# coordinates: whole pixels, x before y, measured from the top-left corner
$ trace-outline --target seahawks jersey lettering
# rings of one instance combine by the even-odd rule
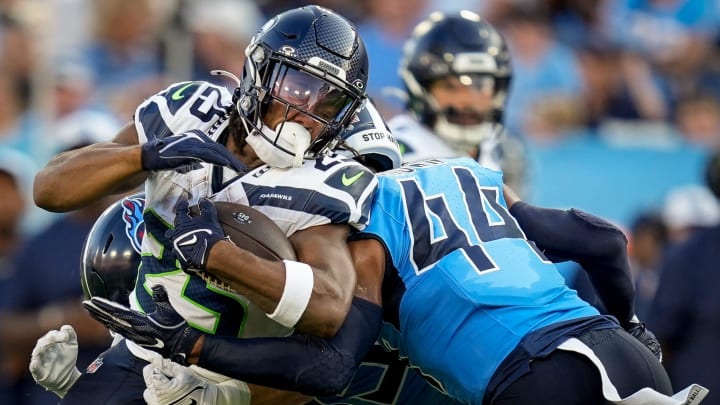
[[[170,241],[165,237],[165,231],[174,225],[176,205],[186,198],[192,206],[205,197],[215,201],[228,201],[250,205],[275,221],[288,236],[312,226],[334,223],[347,223],[358,229],[363,229],[368,221],[370,202],[378,182],[373,174],[353,160],[334,156],[321,159],[305,161],[302,167],[288,170],[261,166],[241,176],[232,170],[203,163],[196,164],[186,171],[169,170],[151,172],[146,182],[146,208],[144,214],[146,233],[142,246],[142,262],[136,286],[131,297],[131,307],[145,311],[152,311],[154,307],[150,293],[153,285],[162,284],[168,290],[171,303],[192,326],[208,333],[245,337],[286,335],[292,331],[269,319],[263,312],[243,296],[218,290],[196,276],[187,274],[181,270]],[[222,139],[222,132],[228,124],[226,114],[232,106],[230,93],[223,88],[204,82],[185,82],[172,85],[150,98],[138,108],[134,119],[142,143],[153,137],[182,133],[192,129],[204,130],[214,140]]]
[[[374,235],[385,243],[403,287],[385,293],[402,294],[401,299],[391,298],[385,304],[395,303],[398,308],[385,308],[386,315],[395,314],[400,338],[397,343],[400,355],[409,357],[411,364],[438,381],[448,394],[466,403],[481,403],[488,383],[496,368],[526,334],[556,322],[594,315],[599,313],[569,289],[555,267],[529,242],[508,210],[502,194],[502,173],[481,167],[468,158],[423,161],[378,175],[379,185],[371,212],[382,211],[384,215],[373,215],[364,232]]]

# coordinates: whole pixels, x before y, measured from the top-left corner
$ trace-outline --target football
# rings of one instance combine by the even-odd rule
[[[268,217],[257,210],[246,205],[228,202],[214,202],[218,215],[219,220],[226,236],[237,246],[249,251],[262,258],[269,260],[296,260],[295,251],[290,241],[282,230]],[[225,281],[206,272],[202,272],[200,276],[206,281],[213,285],[226,291],[235,292]],[[194,206],[190,208],[191,215],[198,212],[198,207]]]

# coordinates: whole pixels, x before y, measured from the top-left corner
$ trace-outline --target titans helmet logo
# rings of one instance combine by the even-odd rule
[[[143,212],[145,202],[144,198],[131,197],[127,197],[122,200],[123,214],[123,220],[125,223],[125,232],[135,251],[139,254],[141,253],[141,246],[145,231]]]

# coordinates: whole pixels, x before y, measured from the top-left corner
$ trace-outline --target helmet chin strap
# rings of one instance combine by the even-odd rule
[[[299,123],[286,121],[279,124],[274,131],[265,126],[262,127],[261,134],[256,132],[247,137],[246,141],[253,149],[257,155],[262,161],[270,166],[280,168],[300,167],[302,165],[305,153],[311,142],[311,134]],[[269,139],[278,139],[275,145]],[[292,154],[286,151],[293,151]]]

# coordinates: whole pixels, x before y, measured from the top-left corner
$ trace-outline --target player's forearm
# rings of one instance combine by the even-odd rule
[[[279,261],[268,261],[229,243],[222,242],[213,247],[205,270],[225,281],[236,291],[246,297],[266,313],[271,314],[276,310],[286,288],[291,289],[297,286],[286,285],[286,263]],[[295,330],[323,337],[331,337],[337,332],[346,317],[350,302],[339,295],[333,281],[326,278],[322,270],[312,267],[313,281],[311,297],[300,319],[294,326]],[[355,272],[351,266],[347,271]]]
[[[262,310],[267,313],[271,313],[277,305],[282,294],[285,277],[284,263],[280,261],[271,261],[263,259],[246,250],[239,248],[228,242],[219,242],[211,249],[207,262],[206,271],[226,282],[236,291],[246,297]]]
[[[58,212],[65,212],[83,207],[107,195],[117,192],[129,190],[138,185],[145,179],[146,173],[142,171],[140,160],[141,148],[137,145],[130,146],[113,143],[102,143],[62,153],[55,157],[35,176],[33,194],[36,205],[49,211]]]
[[[299,334],[283,338],[256,338],[238,339],[226,336],[210,335],[205,336],[200,349],[198,366],[250,383],[286,390],[297,391],[311,395],[327,395],[336,394],[347,385],[356,368],[365,356],[378,335],[381,325],[382,309],[378,306],[362,299],[356,298],[343,325],[334,337],[325,339],[314,336]],[[196,354],[192,354],[188,357],[192,362]]]

